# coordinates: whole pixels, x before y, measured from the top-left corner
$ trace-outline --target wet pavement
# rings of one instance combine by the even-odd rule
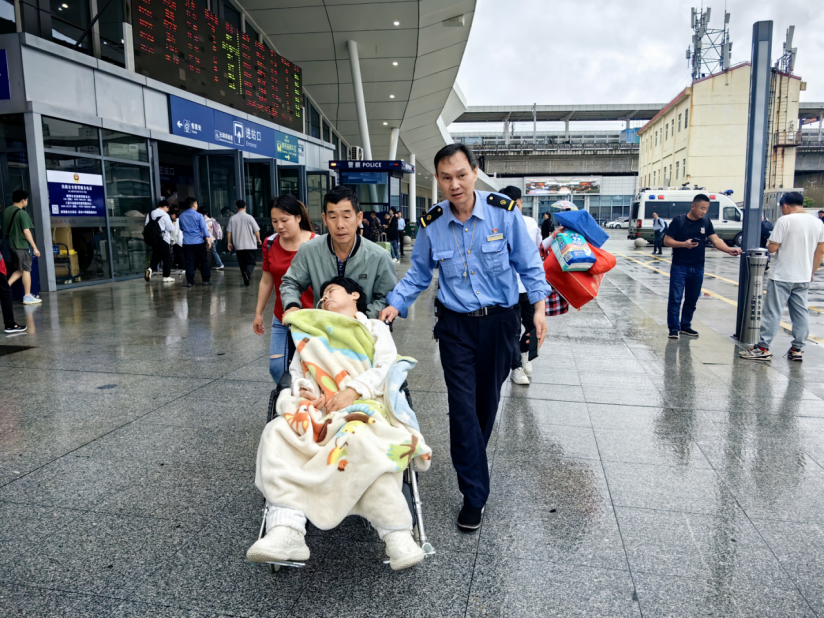
[[[706,286],[696,316],[697,340],[668,341],[665,320],[668,264],[636,248],[617,231],[607,247],[619,255],[618,268],[607,275],[598,298],[580,311],[549,319],[550,338],[535,363],[532,386],[506,385],[489,451],[493,491],[479,533],[466,535],[454,527],[461,500],[449,459],[446,395],[437,346],[431,337],[433,290],[426,292],[394,332],[399,351],[420,361],[410,377],[413,403],[434,454],[432,469],[420,477],[426,527],[437,554],[411,570],[395,573],[382,563],[382,543],[356,517],[332,532],[309,531],[312,556],[305,569],[276,572],[245,561],[245,551],[258,535],[262,498],[253,486],[255,453],[272,385],[267,369],[268,341],[251,332],[257,290],[242,287],[239,273],[227,267],[209,288],[129,281],[50,294],[39,307],[14,308],[31,333],[0,341],[0,615],[49,616],[539,616],[824,616],[824,349],[812,339],[802,365],[779,357],[791,340],[785,331],[775,339],[776,358],[766,365],[739,361],[734,341],[737,261],[716,253],[708,257]],[[824,340],[824,315],[814,311],[810,336]],[[811,302],[824,308],[824,286],[815,284]]]

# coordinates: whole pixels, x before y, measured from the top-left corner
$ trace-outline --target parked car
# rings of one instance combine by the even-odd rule
[[[605,227],[610,229],[629,228],[629,217],[623,217],[609,222],[605,224]]]

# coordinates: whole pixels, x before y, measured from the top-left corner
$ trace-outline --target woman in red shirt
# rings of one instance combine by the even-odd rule
[[[253,324],[253,330],[258,335],[265,334],[263,314],[274,288],[276,292],[270,347],[269,371],[276,384],[288,369],[288,330],[281,322],[283,311],[280,290],[282,280],[301,244],[315,237],[314,229],[305,206],[292,195],[283,195],[276,200],[272,200],[270,208],[273,227],[276,233],[266,239],[263,245],[263,273],[259,288],[256,314]],[[310,287],[300,296],[303,308],[313,308],[314,302],[313,293]]]

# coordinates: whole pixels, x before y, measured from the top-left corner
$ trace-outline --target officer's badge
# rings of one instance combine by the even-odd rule
[[[489,205],[504,209],[511,212],[516,205],[514,201],[509,199],[505,196],[499,194],[491,193],[486,200]]]

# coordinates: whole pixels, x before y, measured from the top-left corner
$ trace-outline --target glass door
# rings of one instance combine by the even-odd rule
[[[274,159],[261,160],[257,159],[253,160],[244,159],[244,170],[245,200],[247,204],[247,213],[254,217],[261,229],[261,239],[273,233],[269,208],[273,195],[272,191],[273,185]]]
[[[293,195],[305,204],[306,202],[306,175],[304,166],[281,165],[277,166],[278,184],[277,196],[288,194]]]
[[[317,233],[321,234],[326,232],[322,219],[322,209],[323,199],[325,195],[330,189],[330,183],[329,172],[307,172],[307,200],[306,204],[308,212]]]
[[[216,219],[224,231],[224,238],[215,242],[216,249],[223,262],[236,262],[236,256],[228,251],[225,231],[229,218],[236,213],[236,203],[238,199],[243,199],[238,189],[243,186],[241,175],[243,169],[240,151],[203,151],[195,156],[195,161],[198,209]]]

